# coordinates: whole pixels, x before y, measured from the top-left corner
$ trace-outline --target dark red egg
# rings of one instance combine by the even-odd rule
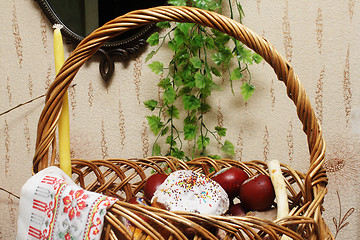
[[[263,174],[259,174],[250,178],[243,183],[240,189],[239,197],[242,204],[247,210],[254,211],[262,211],[268,209],[273,205],[275,197],[275,193],[270,177]]]
[[[225,190],[228,195],[230,200],[234,199],[239,193],[241,185],[243,184],[243,182],[249,178],[248,174],[243,170],[237,167],[230,167],[216,173],[212,178],[212,180],[213,180],[220,184],[221,187]]]
[[[146,202],[144,198],[134,197],[132,197],[128,202],[132,204],[136,204],[148,206],[148,204]],[[144,221],[148,222],[151,221],[147,218],[139,214],[137,215],[142,218]]]
[[[157,173],[152,175],[147,179],[147,180],[144,186],[144,197],[146,201],[150,202],[155,192],[160,185],[164,182],[167,177],[167,175],[162,173]]]
[[[244,216],[246,215],[246,211],[244,207],[243,207],[241,203],[237,203],[237,204],[232,205],[229,210],[229,213],[234,216]]]

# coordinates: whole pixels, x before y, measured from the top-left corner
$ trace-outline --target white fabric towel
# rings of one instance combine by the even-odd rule
[[[106,210],[116,202],[116,198],[105,196],[97,193],[86,191],[74,183],[70,177],[65,174],[62,170],[53,166],[45,169],[39,172],[28,180],[22,188],[19,206],[19,214],[17,228],[17,240],[50,239],[74,240],[91,239],[100,239]]]

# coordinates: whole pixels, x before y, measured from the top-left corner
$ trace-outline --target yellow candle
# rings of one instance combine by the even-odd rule
[[[59,136],[59,147],[60,167],[65,173],[71,177],[71,170],[70,147],[70,131],[69,116],[69,112],[68,93],[66,92],[63,99],[62,105],[62,109],[59,120],[58,124]],[[61,30],[61,25],[54,25],[55,30],[54,31],[54,49],[55,71],[57,75],[62,66],[64,62],[64,53],[63,42],[61,33],[60,28]]]

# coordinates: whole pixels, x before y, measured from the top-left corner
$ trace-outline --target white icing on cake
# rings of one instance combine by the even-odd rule
[[[151,204],[155,201],[164,205],[168,211],[185,211],[202,214],[211,215],[222,215],[228,210],[229,204],[229,199],[227,194],[223,188],[216,182],[202,174],[189,170],[181,170],[171,173],[163,183],[159,186],[152,199]]]

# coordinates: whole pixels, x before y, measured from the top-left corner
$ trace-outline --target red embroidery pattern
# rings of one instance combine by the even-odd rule
[[[81,190],[83,189],[75,191],[71,190],[68,196],[64,197],[63,200],[64,206],[65,204],[64,211],[66,214],[67,212],[70,219],[71,221],[75,216],[80,218],[81,212],[87,205],[87,203],[83,200],[85,200],[89,197],[88,196],[87,194],[84,194],[84,190]]]
[[[66,180],[55,177],[51,176],[45,176],[41,182],[42,183],[46,184],[53,185],[55,191],[60,185],[65,183],[65,181]]]
[[[103,224],[102,218],[105,213],[100,210],[111,206],[112,204],[116,202],[117,198],[102,196],[96,201],[95,201],[91,211],[90,210],[88,221],[89,227],[87,232],[85,232],[84,239],[90,239],[95,236],[101,233],[101,229]]]
[[[63,179],[51,176],[46,176],[41,180],[41,184],[52,185],[52,188],[57,191],[53,197],[50,196],[50,192],[44,187],[38,186],[35,191],[35,195],[38,198],[34,198],[33,201],[32,207],[35,212],[41,212],[46,214],[42,216],[33,212],[32,214],[33,218],[33,225],[29,227],[28,231],[28,235],[36,239],[47,239],[51,234],[53,228],[56,210],[58,206],[58,201],[55,196],[59,196],[65,185],[65,180]],[[50,224],[44,229],[42,227],[43,222],[46,221],[45,218],[49,219]],[[44,200],[40,200],[40,198]]]
[[[45,237],[41,234],[43,233],[38,229],[35,228],[31,226],[29,228],[28,235],[33,237],[37,239],[42,239]]]
[[[71,240],[72,238],[70,234],[68,232],[65,236],[65,240]]]
[[[52,213],[53,207],[53,202],[50,202],[48,206],[45,202],[35,199],[33,201],[33,209],[35,209],[46,213],[46,214],[49,218],[51,217],[53,212]]]

